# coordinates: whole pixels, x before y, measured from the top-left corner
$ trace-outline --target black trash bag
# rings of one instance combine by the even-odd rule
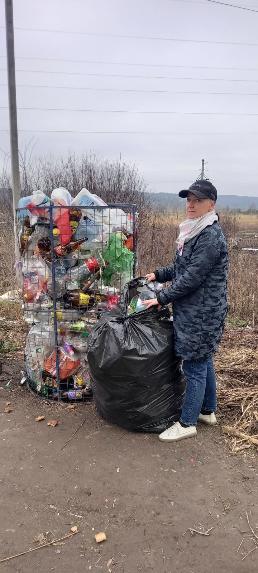
[[[174,356],[173,343],[173,324],[169,319],[168,308],[159,311],[155,308],[127,316],[125,307],[111,315],[106,315],[100,320],[90,336],[88,350],[88,359],[93,385],[93,392],[97,410],[101,416],[110,422],[129,430],[147,432],[161,432],[170,424],[179,419],[184,391],[184,383],[181,368],[181,360]],[[137,278],[127,285],[128,291],[122,299],[128,302],[135,292]]]

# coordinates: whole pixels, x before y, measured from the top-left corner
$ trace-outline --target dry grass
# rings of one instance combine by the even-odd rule
[[[13,356],[15,362],[17,351],[22,351],[24,348],[26,332],[27,332],[27,327],[24,321],[20,302],[12,303],[10,302],[0,303],[0,366],[6,356]]]
[[[230,445],[233,452],[236,453],[254,447],[258,447],[258,332],[251,329],[239,329],[235,330],[226,330],[222,345],[216,357],[215,363],[218,381],[218,395],[220,412],[224,426],[224,430],[230,437]]]
[[[15,288],[15,278],[14,263],[15,265],[14,248],[13,221],[12,218],[5,213],[0,213],[0,251],[1,255],[0,276],[0,294],[1,294],[8,290]]]
[[[253,231],[257,233],[258,231],[258,214],[257,212],[255,213],[241,213],[237,215],[237,219],[240,231],[241,230],[246,230]]]

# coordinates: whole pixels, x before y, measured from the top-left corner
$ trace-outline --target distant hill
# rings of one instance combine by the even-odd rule
[[[258,210],[258,197],[246,196],[228,195],[224,195],[219,197],[217,204],[218,209],[241,210],[241,211]],[[161,192],[159,193],[150,193],[149,196],[151,202],[158,207],[164,209],[175,210],[181,210],[184,206],[184,201],[179,198],[177,194]]]

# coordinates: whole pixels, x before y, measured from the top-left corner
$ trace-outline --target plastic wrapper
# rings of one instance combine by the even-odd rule
[[[96,406],[99,414],[110,422],[130,430],[146,432],[161,432],[170,424],[179,419],[184,391],[184,384],[180,360],[174,355],[173,340],[173,325],[167,309],[160,311],[153,309],[147,310],[127,316],[127,306],[137,289],[137,279],[130,283],[124,294],[122,308],[111,315],[105,315],[96,326],[89,338],[88,353],[88,359],[93,385],[93,389]]]
[[[64,345],[59,347],[58,351],[59,365],[59,374],[60,380],[64,380],[76,372],[80,365],[80,360],[78,356],[74,351],[71,345],[65,342]],[[44,370],[49,373],[52,377],[56,377],[57,373],[56,364],[56,350],[54,350],[47,358],[44,362]]]
[[[37,302],[43,300],[48,288],[48,284],[49,272],[47,267],[44,261],[39,257],[33,255],[23,266],[23,299],[25,303]]]
[[[134,255],[131,251],[124,246],[124,242],[127,238],[121,232],[111,233],[107,247],[103,251],[103,257],[106,263],[106,267],[104,268],[102,276],[103,280],[106,285],[112,285],[116,284],[118,280],[127,282],[130,278],[132,271]]]

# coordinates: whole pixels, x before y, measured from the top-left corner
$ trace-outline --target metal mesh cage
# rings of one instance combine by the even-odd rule
[[[28,204],[18,209],[16,215],[21,261],[23,307],[26,322],[30,325],[25,348],[25,368],[30,387],[42,396],[58,400],[87,400],[91,394],[91,387],[87,359],[87,343],[89,335],[102,313],[112,310],[118,305],[123,287],[134,275],[136,260],[136,210],[134,205],[62,206],[55,206],[49,201],[42,206]]]

